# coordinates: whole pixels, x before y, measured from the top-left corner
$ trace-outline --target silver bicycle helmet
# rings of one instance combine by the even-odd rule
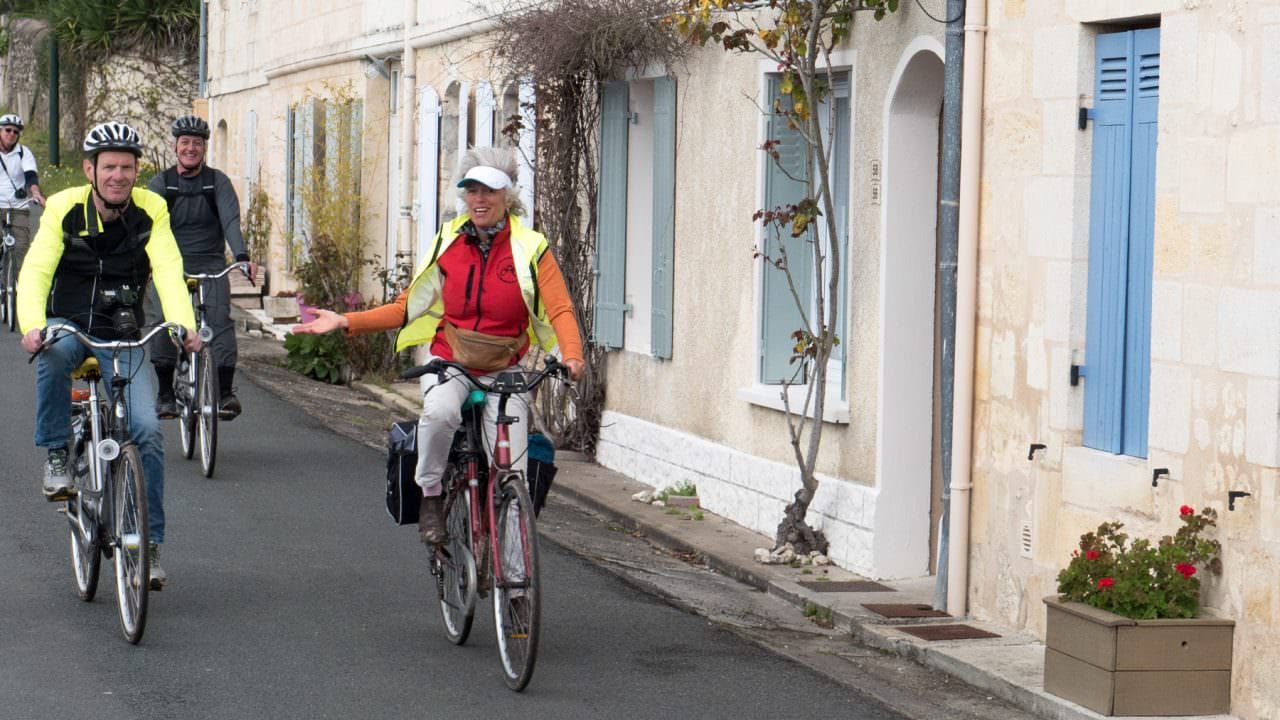
[[[21,131],[24,127],[23,121],[20,116],[11,113],[0,116],[0,126],[12,126]]]
[[[142,153],[140,137],[136,131],[127,124],[112,121],[97,125],[88,132],[84,141],[83,150],[89,156],[96,157],[98,153],[109,150],[128,152],[139,158]]]
[[[188,115],[177,118],[172,124],[171,133],[175,139],[184,136],[197,136],[207,140],[210,136],[210,130],[209,126],[205,120],[197,116],[191,115]]]

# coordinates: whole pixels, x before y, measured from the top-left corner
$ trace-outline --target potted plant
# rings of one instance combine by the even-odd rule
[[[1145,539],[1130,539],[1119,522],[1106,522],[1082,536],[1066,568],[1057,575],[1059,595],[1044,599],[1047,607],[1045,690],[1105,715],[1197,715],[1229,712],[1233,621],[1199,617],[1200,570],[1221,574],[1220,544],[1206,535],[1216,524],[1216,512],[1208,507],[1198,513],[1186,504],[1180,508],[1180,529],[1154,543]]]

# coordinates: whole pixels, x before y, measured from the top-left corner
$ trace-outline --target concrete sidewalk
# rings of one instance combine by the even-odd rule
[[[1007,628],[963,618],[890,619],[866,609],[863,604],[906,604],[931,606],[934,592],[934,577],[876,583],[880,588],[856,587],[849,591],[820,591],[837,583],[867,580],[835,566],[794,568],[788,565],[766,565],[755,561],[755,549],[771,547],[772,539],[705,511],[698,513],[633,501],[633,495],[653,488],[602,467],[576,453],[557,452],[556,464],[559,469],[551,492],[576,503],[675,552],[700,557],[711,569],[792,603],[800,614],[830,614],[832,623],[869,647],[907,657],[921,664],[942,671],[1040,717],[1052,720],[1078,720],[1104,717],[1043,691],[1044,645],[1033,636]],[[388,389],[356,382],[355,386],[405,416],[415,416],[421,408],[417,381],[397,384]],[[986,639],[927,641],[903,631],[919,625],[952,625],[960,623],[1000,636]],[[282,338],[284,328],[263,326],[263,331]],[[1197,716],[1217,720],[1233,720],[1233,715]]]

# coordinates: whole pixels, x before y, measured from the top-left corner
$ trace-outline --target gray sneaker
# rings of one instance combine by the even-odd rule
[[[149,589],[152,591],[158,591],[162,590],[167,582],[167,575],[160,565],[159,560],[160,549],[158,544],[154,543],[150,543],[149,548],[149,555],[150,577]]]
[[[59,501],[68,499],[76,494],[68,473],[68,452],[66,448],[50,448],[48,453],[44,468],[43,491],[47,500],[52,501]]]

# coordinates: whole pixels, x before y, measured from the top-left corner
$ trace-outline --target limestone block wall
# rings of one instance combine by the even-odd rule
[[[1280,2],[1225,3],[1172,0],[994,0],[989,3],[982,185],[978,359],[976,378],[973,539],[970,601],[972,614],[1043,633],[1043,606],[1081,533],[1108,519],[1122,520],[1134,536],[1159,536],[1175,529],[1180,504],[1218,508],[1225,574],[1205,581],[1206,611],[1237,620],[1232,712],[1246,718],[1274,717],[1280,710],[1280,689],[1270,678],[1280,658],[1280,511],[1276,484],[1280,455],[1280,186],[1276,181],[1280,133]],[[1161,47],[1151,344],[1149,458],[1123,457],[1082,447],[1083,388],[1069,385],[1070,364],[1084,362],[1089,230],[1091,132],[1075,129],[1076,109],[1093,103],[1094,39],[1098,33],[1159,25]],[[1228,513],[1228,490],[1253,493]],[[1032,441],[1049,445],[1032,463],[1025,458]],[[1152,488],[1152,470],[1167,467],[1169,475]]]

